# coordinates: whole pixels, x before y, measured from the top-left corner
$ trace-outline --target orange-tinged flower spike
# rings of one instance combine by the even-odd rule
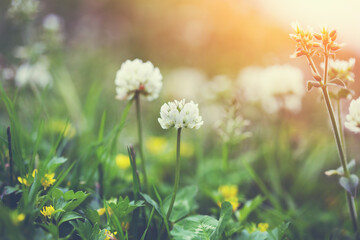
[[[314,33],[313,36],[314,37],[318,40],[322,40],[322,36],[320,34]]]
[[[329,35],[330,37],[331,38],[336,35],[337,31],[336,33],[336,30],[332,30]]]

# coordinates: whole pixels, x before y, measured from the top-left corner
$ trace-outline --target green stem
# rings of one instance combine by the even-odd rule
[[[344,134],[342,122],[341,113],[341,100],[339,97],[337,100],[338,122],[339,130],[339,131],[341,143],[342,144],[342,148],[345,149],[345,145]],[[345,150],[344,153],[345,159],[347,159]]]
[[[137,116],[138,134],[138,138],[139,144],[138,142],[139,147],[139,151],[141,162],[141,166],[144,179],[144,183],[146,190],[147,193],[149,193],[149,190],[147,176],[146,171],[145,160],[143,152],[143,144],[142,127],[141,120],[140,101],[140,95],[138,91],[135,94],[136,110]]]
[[[224,141],[222,148],[222,152],[223,166],[224,170],[227,170],[228,166],[228,144],[225,142]]]
[[[332,127],[338,151],[341,164],[344,170],[344,176],[348,178],[350,175],[350,173],[347,167],[347,162],[345,157],[345,153],[343,147],[341,139],[339,132],[339,128],[336,123],[334,111],[331,103],[328,91],[326,86],[323,86],[322,89],[323,95],[332,125]],[[349,192],[346,191],[348,205],[351,218],[353,225],[354,230],[356,233],[358,228],[357,217],[357,212],[356,214],[354,199]],[[325,60],[324,79],[324,83],[325,85],[327,81],[328,71],[328,57],[329,56],[325,55]]]
[[[175,176],[175,180],[173,193],[169,208],[167,214],[166,218],[169,220],[174,204],[179,183],[180,177],[180,148],[181,132],[181,128],[179,128],[177,134],[177,146],[176,163],[176,167],[175,172],[176,170]]]
[[[10,127],[8,127],[7,130],[8,143],[9,159],[9,177],[10,186],[13,186],[13,182],[14,178],[13,173],[13,160],[12,149],[11,138],[11,134]]]

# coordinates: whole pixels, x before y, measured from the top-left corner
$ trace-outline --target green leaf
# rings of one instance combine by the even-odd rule
[[[165,217],[165,216],[162,212],[159,206],[155,200],[154,200],[148,195],[144,193],[140,193],[140,194],[144,199],[145,201],[155,208],[155,210],[161,215],[159,216]]]
[[[60,166],[67,161],[67,159],[63,157],[56,157],[52,158],[49,162],[47,166],[47,171],[50,172],[55,172],[56,169]]]
[[[246,230],[243,230],[241,233],[241,235],[239,239],[240,240],[263,240],[267,239],[268,234],[267,232],[263,232],[257,231],[250,233]]]
[[[92,224],[95,224],[100,222],[100,217],[97,211],[93,209],[92,209],[89,208],[84,211],[86,218],[88,218]]]
[[[228,202],[223,202],[221,206],[221,210],[219,222],[214,233],[212,234],[211,239],[212,240],[220,239],[226,225],[230,219],[232,214],[232,205]]]
[[[239,222],[242,222],[246,220],[249,215],[261,205],[264,200],[265,199],[260,196],[258,196],[253,199],[246,202],[242,208],[236,213],[236,216]]]
[[[198,206],[195,200],[196,195],[199,189],[195,186],[188,186],[178,191],[176,197],[173,209],[171,213],[170,220],[171,222],[175,222],[179,220],[198,208]],[[172,195],[169,195],[164,201],[163,205],[162,210],[164,213],[168,211]]]
[[[60,221],[59,221],[58,225],[59,227],[62,223],[76,219],[82,219],[83,217],[79,214],[75,212],[67,212],[63,214]]]
[[[90,194],[86,194],[83,192],[79,191],[75,193],[73,197],[73,200],[66,204],[64,208],[67,211],[71,211],[73,210],[81,204],[89,195]],[[65,197],[66,192],[64,195],[64,199]],[[71,192],[70,190],[69,192]]]
[[[270,231],[268,231],[269,236],[269,240],[282,240],[290,224],[290,222],[285,222],[287,223],[282,223],[281,225],[274,229]]]
[[[344,175],[344,171],[342,166],[341,166],[335,170],[331,170],[325,171],[325,174],[328,176],[337,175],[342,176]],[[349,171],[353,168],[354,168],[356,163],[354,159],[352,159],[347,165]]]
[[[144,240],[146,236],[146,234],[150,225],[154,212],[155,208],[153,207],[151,212],[150,215],[147,225],[147,226],[141,238],[141,240]]]
[[[56,200],[63,196],[63,193],[60,189],[56,188],[55,188],[52,193],[51,195],[53,199],[54,198]]]
[[[176,240],[184,240],[185,235],[187,240],[210,240],[212,235],[216,229],[218,225],[218,221],[210,216],[200,215],[194,215],[196,216],[191,216],[184,219],[175,224],[173,229],[171,232],[171,236]]]
[[[74,191],[72,190],[65,192],[63,197],[65,201],[73,200],[75,197]]]
[[[341,177],[339,181],[340,185],[349,193],[354,197],[356,196],[357,188],[357,187],[359,183],[359,178],[355,175],[353,174],[348,177]]]
[[[70,222],[73,226],[77,232],[80,237],[84,240],[105,240],[106,236],[104,232],[104,230],[100,231],[99,225],[96,224],[92,225],[86,218],[84,222],[80,221],[79,220]]]

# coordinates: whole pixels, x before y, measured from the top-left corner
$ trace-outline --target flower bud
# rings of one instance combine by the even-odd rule
[[[337,31],[336,33],[336,30],[332,30],[329,35],[331,38],[335,35],[336,35]]]
[[[333,44],[330,48],[332,51],[336,51],[342,48],[340,47],[342,46],[336,45],[338,44]]]
[[[313,76],[315,80],[320,82],[322,79],[320,75],[318,74],[314,74]]]
[[[318,40],[322,40],[322,36],[320,34],[314,33],[313,36]]]

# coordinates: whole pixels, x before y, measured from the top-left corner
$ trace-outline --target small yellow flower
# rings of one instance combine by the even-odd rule
[[[48,218],[49,219],[50,219],[52,214],[53,214],[55,210],[53,206],[51,205],[49,206],[44,206],[42,211],[41,209],[40,211],[43,216]]]
[[[146,142],[146,146],[150,153],[157,155],[163,153],[165,148],[166,148],[167,144],[167,142],[166,138],[162,137],[150,137]]]
[[[262,232],[266,232],[269,227],[269,224],[267,223],[259,223],[258,226],[258,230]]]
[[[237,197],[238,190],[236,185],[221,185],[218,190],[219,190],[220,193],[225,199],[229,199]]]
[[[194,150],[195,150],[193,145],[187,142],[182,142],[181,145],[180,152],[181,156],[185,157],[189,157],[193,156],[194,152]]]
[[[111,233],[111,231],[106,229],[105,228],[105,233],[106,237],[105,240],[111,240],[116,239],[115,236],[117,233],[118,232]]]
[[[100,216],[104,215],[106,210],[104,209],[106,208],[99,208],[101,209],[97,209],[97,211],[99,215]]]
[[[127,231],[129,228],[129,222],[121,222],[121,226],[123,231]]]
[[[32,177],[35,178],[35,176],[38,172],[37,169],[34,169],[32,173]]]
[[[56,180],[55,178],[54,180],[55,173],[48,173],[50,174],[45,174],[43,178],[41,179],[41,183],[44,188],[44,190],[45,190],[52,185],[53,185]]]
[[[18,221],[16,222],[21,222],[25,220],[25,214],[21,213],[19,215],[18,213],[16,220]]]
[[[64,131],[64,137],[68,138],[69,139],[73,138],[76,134],[76,130],[70,123],[63,120],[51,120],[48,124],[48,131],[56,133],[63,133]]]
[[[31,185],[30,182],[29,184],[26,178],[17,177],[19,178],[17,178],[20,183],[28,187]]]
[[[131,165],[130,166],[130,161],[128,156],[123,154],[118,154],[116,157],[116,164],[119,168],[124,170],[128,169]]]

